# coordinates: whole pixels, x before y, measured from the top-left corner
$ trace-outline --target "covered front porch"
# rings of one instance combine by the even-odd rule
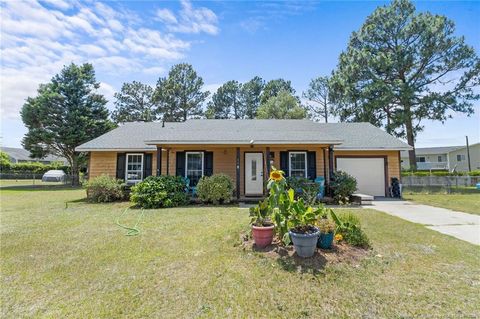
[[[283,170],[286,176],[304,177],[313,180],[321,176],[325,178],[327,184],[333,173],[333,160],[334,156],[333,145],[322,144],[296,145],[252,145],[220,145],[216,144],[204,145],[180,145],[170,144],[156,145],[155,161],[156,175],[174,175],[186,177],[190,182],[190,186],[194,187],[201,177],[222,173],[231,177],[236,187],[235,195],[238,200],[252,198],[259,198],[264,196],[268,177],[272,167]]]

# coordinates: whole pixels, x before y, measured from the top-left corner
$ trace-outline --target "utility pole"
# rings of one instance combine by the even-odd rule
[[[464,136],[466,137],[466,146],[467,152],[468,168],[469,172],[471,172],[470,154],[469,144],[468,137],[469,136]]]

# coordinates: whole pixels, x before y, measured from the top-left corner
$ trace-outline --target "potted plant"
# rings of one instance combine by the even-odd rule
[[[260,248],[266,247],[272,243],[274,232],[274,225],[271,221],[270,216],[270,210],[267,199],[261,202],[256,206],[250,208],[250,212],[252,228],[252,234],[254,241],[255,245]]]
[[[317,245],[319,248],[326,249],[330,249],[332,245],[334,237],[334,235],[336,224],[325,216],[323,216],[318,222],[317,224],[320,232],[320,236],[318,240]]]
[[[299,256],[305,258],[310,257],[314,255],[316,246],[320,235],[318,228],[314,226],[315,221],[318,215],[318,210],[314,211],[312,207],[306,207],[303,202],[303,198],[296,201],[292,201],[291,210],[290,227],[289,234],[296,251]],[[293,191],[290,193],[293,198]]]

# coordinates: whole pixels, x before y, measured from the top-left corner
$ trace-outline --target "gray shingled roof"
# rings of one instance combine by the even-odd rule
[[[10,157],[16,159],[18,162],[18,160],[25,161],[45,161],[56,162],[58,161],[63,162],[67,162],[65,158],[52,155],[48,155],[44,158],[31,158],[30,156],[30,152],[22,148],[4,147],[0,147],[0,151],[7,153]]]
[[[141,122],[127,123],[95,139],[77,147],[77,151],[104,150],[112,149],[119,150],[144,150],[155,149],[155,144],[250,144],[252,140],[254,144],[334,144],[339,149],[409,149],[408,145],[368,123],[334,123],[328,124],[318,123],[308,120],[190,120],[179,123],[166,123],[164,128],[161,123],[155,122],[145,123]]]

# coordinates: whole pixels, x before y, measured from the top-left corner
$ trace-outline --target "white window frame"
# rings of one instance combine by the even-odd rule
[[[291,154],[304,154],[305,158],[305,167],[304,178],[307,178],[308,174],[308,165],[307,152],[300,151],[296,151],[294,152],[290,152],[288,153],[289,161],[289,176],[292,176],[291,172],[292,172],[291,158]]]
[[[466,158],[464,154],[457,154],[457,162],[462,162],[466,160]]]
[[[204,152],[202,151],[196,151],[192,152],[185,152],[185,178],[188,178],[188,155],[193,154],[198,155],[196,154],[201,154],[201,163],[202,167],[201,170],[202,178],[204,175]]]
[[[137,183],[142,181],[144,177],[143,175],[144,167],[144,154],[142,153],[126,153],[125,168],[125,181],[128,183]],[[141,179],[139,180],[129,180],[128,177],[128,166],[129,160],[128,162],[129,156],[135,156],[137,155],[141,156]]]

